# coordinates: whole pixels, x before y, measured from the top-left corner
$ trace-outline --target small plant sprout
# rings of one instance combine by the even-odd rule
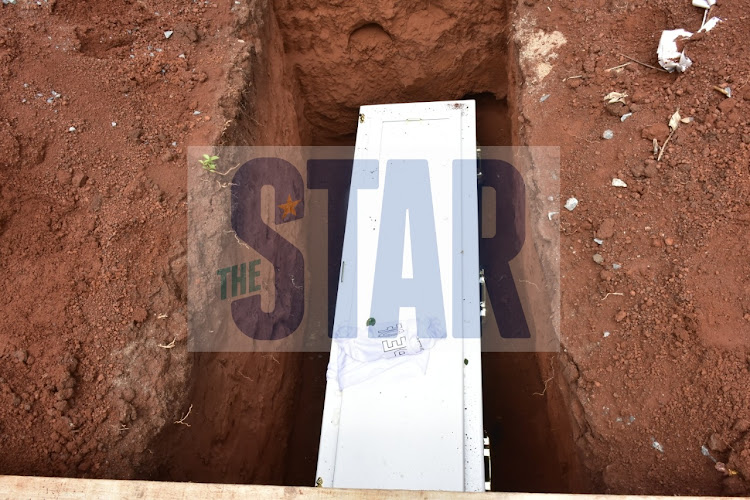
[[[216,166],[215,162],[219,159],[219,156],[211,156],[205,153],[202,160],[199,160],[204,170],[212,172],[216,171]]]

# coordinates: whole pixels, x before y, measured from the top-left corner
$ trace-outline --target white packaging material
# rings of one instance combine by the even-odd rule
[[[679,72],[684,72],[691,66],[692,62],[684,53],[684,50],[678,50],[677,41],[681,39],[686,39],[691,37],[694,33],[681,29],[667,30],[662,32],[657,51],[660,66],[670,72],[678,71]],[[699,32],[707,32],[714,28],[721,20],[719,17],[713,17],[704,23]]]
[[[684,53],[684,51],[678,51],[677,42],[680,38],[689,38],[694,34],[683,29],[677,29],[675,30],[667,30],[663,31],[658,45],[657,54],[660,66],[670,72],[674,72],[676,70],[680,72],[684,72],[691,66],[692,62]]]
[[[405,363],[412,364],[416,373],[424,374],[427,368],[428,351],[438,340],[446,335],[445,327],[437,320],[421,319],[411,320],[383,324],[360,328],[346,327],[335,332],[331,348],[339,350],[335,365],[329,363],[327,379],[337,379],[340,389],[362,382],[394,367]]]
[[[692,4],[693,6],[705,9],[709,9],[711,7],[716,4],[716,0],[692,0]]]

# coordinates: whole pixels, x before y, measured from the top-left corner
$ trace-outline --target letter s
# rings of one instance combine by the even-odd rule
[[[259,340],[279,340],[292,334],[301,323],[304,313],[304,262],[301,251],[264,223],[261,218],[261,188],[265,185],[273,186],[275,193],[275,223],[280,224],[304,217],[304,182],[298,170],[287,161],[276,158],[258,158],[247,162],[240,167],[234,176],[231,189],[231,224],[238,237],[272,263],[275,273],[275,305],[272,312],[264,313],[261,309],[261,298],[258,294],[235,300],[231,304],[232,317],[239,330],[249,337]],[[295,206],[296,215],[289,215],[285,220],[277,206],[286,203],[288,196],[300,202]]]

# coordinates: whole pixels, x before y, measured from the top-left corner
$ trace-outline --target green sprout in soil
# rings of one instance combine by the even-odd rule
[[[215,161],[219,159],[219,156],[211,156],[205,153],[202,160],[199,160],[204,170],[210,171],[215,173],[216,167]]]

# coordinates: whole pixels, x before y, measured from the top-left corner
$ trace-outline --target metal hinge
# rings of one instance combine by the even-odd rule
[[[480,269],[479,273],[480,295],[479,309],[481,319],[486,317],[486,283],[485,278],[484,269]]]

